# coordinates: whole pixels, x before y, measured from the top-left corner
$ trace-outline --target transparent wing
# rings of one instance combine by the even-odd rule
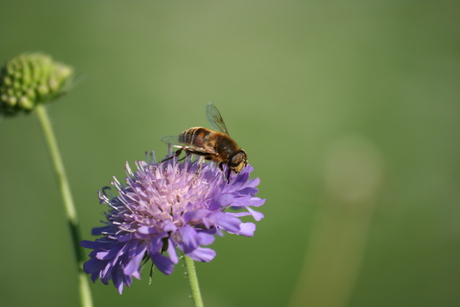
[[[188,152],[198,154],[210,154],[214,155],[218,153],[211,147],[199,146],[193,144],[189,144],[182,142],[179,141],[179,136],[166,136],[159,139],[163,142],[175,148],[181,148],[187,151]]]
[[[179,142],[179,136],[164,136],[166,137],[162,137],[160,140],[165,143],[172,146],[173,147],[182,147],[184,146],[183,143]]]
[[[228,135],[229,135],[228,131],[220,113],[216,107],[210,102],[209,101],[206,107],[206,115],[212,129],[215,130],[220,131]]]

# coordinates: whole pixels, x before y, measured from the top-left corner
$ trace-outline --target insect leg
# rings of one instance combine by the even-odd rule
[[[161,162],[164,162],[171,159],[175,157],[179,157],[181,153],[183,150],[183,148],[181,148],[177,150],[173,155],[162,160]],[[180,160],[179,161],[183,160],[185,157]]]
[[[231,169],[228,165],[227,174],[227,183],[231,183],[230,182]]]
[[[189,153],[186,152],[185,156],[182,158],[177,161],[183,161],[185,158],[189,156]],[[182,149],[180,149],[177,151],[176,152],[175,156],[178,157],[181,153],[182,152],[177,153],[179,150],[182,151]]]
[[[229,166],[227,166],[228,168],[227,172],[227,176],[226,176],[224,171],[223,166],[224,163],[222,162],[218,164],[219,168],[222,172],[222,173],[224,180],[227,179],[228,184],[230,181],[230,174],[231,170]]]
[[[197,169],[196,175],[200,174],[202,169],[203,164],[205,159],[203,156],[199,156],[198,160],[199,166],[198,171]]]

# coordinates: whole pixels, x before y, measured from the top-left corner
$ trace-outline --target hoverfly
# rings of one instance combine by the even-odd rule
[[[167,158],[163,161],[179,156],[184,150],[187,155],[194,154],[203,157],[208,160],[218,163],[220,169],[223,171],[223,165],[226,164],[228,169],[227,178],[229,180],[231,171],[237,174],[243,170],[248,163],[247,153],[238,146],[236,142],[230,137],[228,131],[220,113],[213,104],[209,102],[206,107],[206,116],[213,130],[201,127],[193,127],[183,131],[179,136],[168,136],[161,138],[161,141],[170,145],[178,149],[173,156]]]

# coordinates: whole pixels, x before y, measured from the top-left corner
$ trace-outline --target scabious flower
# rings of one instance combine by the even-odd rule
[[[63,94],[70,88],[73,72],[73,68],[69,66],[53,61],[51,57],[45,54],[39,53],[25,53],[9,60],[0,70],[0,116],[13,116],[21,112],[30,113],[39,103],[46,103],[51,101]]]
[[[155,266],[165,274],[170,275],[179,259],[176,248],[195,261],[210,262],[216,255],[215,250],[205,247],[212,244],[216,235],[222,236],[223,232],[252,237],[256,228],[254,223],[240,221],[240,217],[250,215],[257,221],[263,218],[262,214],[250,208],[262,206],[265,200],[255,197],[260,179],[248,179],[253,168],[249,164],[238,175],[232,174],[229,181],[223,176],[223,172],[214,164],[203,163],[198,160],[193,160],[189,157],[179,163],[176,158],[156,163],[153,151],[150,160],[136,162],[137,171],[133,172],[127,163],[125,168],[127,175],[126,184],[122,184],[115,177],[112,184],[118,191],[118,196],[111,196],[108,187],[99,192],[100,202],[108,205],[110,209],[105,215],[104,227],[93,228],[92,235],[103,235],[94,241],[81,241],[82,246],[93,250],[90,254],[90,259],[84,265],[85,272],[91,274],[93,282],[100,278],[105,285],[111,280],[121,295],[124,285],[131,286],[133,276],[140,280],[140,271],[144,260],[150,258]]]

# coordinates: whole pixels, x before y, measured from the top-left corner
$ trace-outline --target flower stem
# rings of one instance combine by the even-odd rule
[[[79,243],[81,241],[78,220],[68,180],[52,127],[51,122],[49,118],[45,107],[43,104],[39,104],[36,108],[36,110],[45,138],[56,176],[64,206],[73,245],[78,275],[78,280],[81,303],[81,306],[85,307],[89,307],[93,306],[91,294],[86,274],[84,272],[82,266],[84,259],[84,252]]]
[[[195,305],[195,307],[203,307],[203,304],[200,291],[199,286],[198,280],[195,267],[194,262],[192,259],[184,254],[184,259],[190,286],[191,291],[193,300]]]

